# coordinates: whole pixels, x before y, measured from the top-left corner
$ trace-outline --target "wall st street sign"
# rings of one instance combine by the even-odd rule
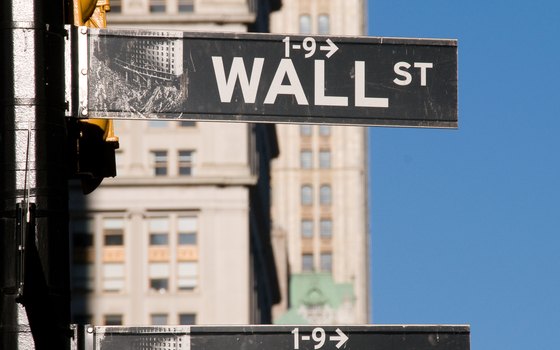
[[[88,29],[82,31],[79,50],[80,97],[77,114],[84,117],[127,119],[176,119],[292,123],[307,123],[431,127],[457,127],[457,41],[451,40],[252,34],[198,33],[166,31]]]
[[[182,326],[124,327],[120,326],[86,327],[84,341],[86,349],[99,350],[143,349],[190,350],[343,350],[470,350],[470,327],[458,325],[436,326],[311,326],[248,326]]]

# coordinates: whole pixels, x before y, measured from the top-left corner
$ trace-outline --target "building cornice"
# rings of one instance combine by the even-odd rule
[[[172,14],[135,14],[131,15],[121,14],[112,14],[109,18],[110,23],[115,25],[130,24],[206,24],[210,23],[223,24],[237,24],[242,23],[246,24],[253,23],[257,16],[253,13],[244,12],[246,13],[204,13]]]
[[[100,186],[100,188],[107,187],[164,187],[180,187],[213,186],[221,187],[240,186],[254,186],[257,182],[257,176],[250,176],[226,177],[214,176],[210,177],[163,177],[159,178],[149,177],[121,177],[104,179],[103,183]],[[78,187],[80,186],[79,182],[70,182],[71,187]]]

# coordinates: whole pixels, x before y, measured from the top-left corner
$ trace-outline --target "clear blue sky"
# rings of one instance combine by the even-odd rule
[[[556,1],[524,1],[374,0],[369,3],[369,35],[458,39],[459,57],[459,130],[439,130],[376,128],[370,129],[370,167],[372,254],[372,306],[374,323],[454,323],[471,325],[471,348],[476,350],[559,349],[560,317],[560,79],[560,3]]]

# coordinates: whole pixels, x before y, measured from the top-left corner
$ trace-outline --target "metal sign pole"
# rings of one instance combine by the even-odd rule
[[[71,333],[70,328],[68,205],[66,158],[66,136],[64,112],[64,75],[63,71],[65,34],[64,29],[64,1],[26,0],[2,0],[0,7],[0,28],[2,51],[0,62],[0,103],[2,113],[0,123],[0,247],[0,348],[8,350],[17,349],[69,349]]]

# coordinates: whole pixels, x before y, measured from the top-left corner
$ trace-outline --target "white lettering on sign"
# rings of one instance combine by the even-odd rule
[[[412,83],[412,75],[407,71],[412,65],[407,62],[399,62],[394,65],[394,72],[402,78],[400,79],[396,77],[393,81],[394,83],[401,86],[406,86]],[[433,64],[428,62],[414,62],[414,68],[420,68],[420,86],[427,86],[427,68],[433,68]]]
[[[254,58],[250,76],[247,72],[247,68],[242,57],[234,57],[227,78],[222,57],[212,56],[212,62],[221,103],[231,103],[234,91],[238,80],[244,103],[255,103],[261,80],[262,71],[265,64],[265,58]],[[264,99],[264,104],[274,104],[279,95],[292,95],[298,105],[309,105],[309,101],[306,95],[297,71],[291,59],[283,58],[279,63]],[[317,106],[340,106],[345,107],[349,106],[349,96],[335,96],[326,94],[326,67],[325,60],[314,60],[314,66],[313,103]],[[354,61],[354,107],[389,108],[389,98],[366,96],[366,61]],[[394,72],[398,76],[392,81],[397,85],[404,86],[411,85],[414,76],[409,71],[412,67],[418,69],[420,74],[420,86],[427,86],[427,70],[433,68],[433,63],[425,62],[416,62],[412,64],[402,61],[394,65]],[[306,51],[315,53],[315,42],[310,40],[304,41],[303,45]],[[331,82],[335,84],[339,82]]]
[[[326,55],[327,58],[330,58],[337,50],[338,52],[338,47],[329,39],[326,40],[327,44],[326,46],[321,46],[320,49],[322,51],[328,51]]]
[[[239,80],[245,103],[255,103],[257,91],[264,62],[264,58],[255,58],[254,61],[250,81],[248,77],[242,57],[234,57],[228,79],[226,80],[222,57],[213,56],[212,59],[221,102],[231,102],[233,92],[237,80]]]
[[[368,107],[389,108],[389,98],[367,97],[365,95],[365,61],[356,61],[355,64],[355,106],[360,107]]]
[[[309,58],[309,57],[313,56],[316,50],[316,42],[314,38],[310,37],[306,37],[303,41],[302,45],[304,50],[308,52],[305,54],[305,58]]]
[[[426,69],[429,68],[433,68],[433,64],[432,63],[424,62],[415,62],[414,65],[415,68],[420,68],[421,76],[421,86],[425,86],[427,85],[426,78]]]
[[[337,342],[335,345],[337,349],[340,349],[350,338],[342,331],[338,328],[335,331],[337,335],[330,335],[328,338],[326,332],[323,328],[319,327],[314,328],[311,333],[311,336],[307,335],[300,335],[300,330],[296,326],[292,331],[294,343],[293,350],[299,350],[300,346],[300,341],[308,341],[313,340],[315,350],[321,349],[325,344],[327,340]]]
[[[303,48],[306,52],[304,56],[305,58],[309,58],[313,56],[316,52],[317,44],[315,38],[311,37],[307,37],[303,39],[302,44],[291,44],[291,40],[289,36],[286,36],[282,41],[285,45],[285,57],[288,58],[290,57],[290,50],[299,50]],[[330,58],[332,55],[338,51],[338,47],[331,39],[327,38],[326,40],[326,44],[319,47],[319,51],[327,51],[326,58]]]
[[[274,104],[278,94],[294,95],[299,105],[309,105],[300,81],[294,66],[290,59],[282,59],[279,65],[264,101],[265,104]],[[289,85],[283,85],[282,82],[287,75],[289,81]]]

